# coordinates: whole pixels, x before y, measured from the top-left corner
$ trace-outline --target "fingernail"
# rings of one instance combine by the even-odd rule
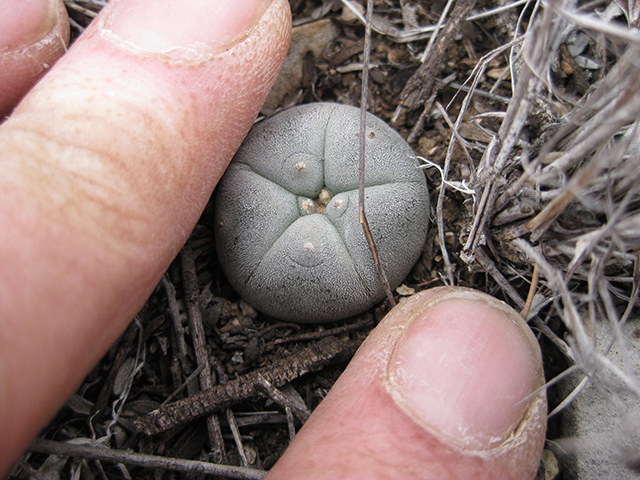
[[[520,316],[505,304],[478,292],[463,291],[442,298],[419,313],[407,327],[389,362],[387,388],[398,405],[416,421],[439,438],[464,450],[486,450],[502,444],[513,432],[526,415],[533,399],[523,400],[543,384],[541,355],[536,339]]]
[[[140,50],[165,54],[172,58],[197,59],[203,55],[217,54],[229,48],[246,37],[262,16],[272,0],[192,0],[186,1],[162,0],[121,0],[113,3],[103,18],[101,27],[103,31],[110,33],[126,44]]]
[[[20,0],[3,2],[0,6],[0,53],[7,51],[15,51],[33,45],[43,38],[52,30],[58,19],[57,0]]]

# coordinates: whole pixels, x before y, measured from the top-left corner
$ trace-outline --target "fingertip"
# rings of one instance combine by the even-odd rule
[[[546,398],[542,368],[541,356],[535,339],[517,313],[504,304],[482,293],[466,289],[443,287],[415,295],[392,310],[365,341],[350,364],[274,468],[268,479],[325,478],[414,479],[534,479],[540,461],[546,428]]]
[[[1,128],[0,223],[13,228],[0,229],[0,283],[11,302],[1,306],[4,332],[29,332],[12,342],[2,342],[4,363],[19,366],[8,370],[0,388],[13,393],[0,412],[0,428],[9,442],[0,459],[0,478],[17,455],[66,399],[140,309],[195,225],[216,183],[256,117],[285,57],[291,26],[288,0],[272,0],[259,19],[245,13],[246,36],[230,28],[225,30],[229,43],[221,53],[214,44],[205,60],[198,62],[157,52],[128,48],[130,30],[120,43],[102,34],[99,16],[50,73],[32,89]],[[40,46],[53,32],[25,50],[0,55],[0,94],[27,90],[35,74],[17,75],[14,63],[34,54],[32,65],[43,68]],[[187,8],[173,21],[197,27],[204,22],[231,23],[222,13],[216,18],[194,18],[194,8]],[[135,20],[149,32],[146,16],[139,14]],[[71,348],[77,338],[86,339],[83,350]],[[165,41],[187,38],[184,30],[176,37],[166,36]],[[5,99],[4,108],[13,108],[14,103]],[[201,0],[201,4],[219,4],[210,0]],[[163,1],[174,6],[182,2]]]
[[[57,2],[38,0],[23,0],[19,2],[9,2],[3,4],[0,17],[0,51],[15,50],[29,46],[43,38],[54,26],[57,21]]]
[[[98,22],[103,35],[108,37],[113,41],[139,52],[162,54],[166,59],[200,62],[227,50],[247,37],[274,0],[229,0],[177,2],[159,2],[155,0],[128,0],[126,1],[112,1]],[[180,17],[191,19],[187,22],[179,22],[175,20]],[[141,23],[139,19],[145,17],[145,22]]]
[[[429,305],[427,296],[426,308],[411,321],[392,353],[388,368],[387,387],[397,404],[418,422],[465,450],[487,450],[503,444],[523,418],[530,402],[522,401],[544,384],[541,355],[538,345],[522,317],[505,304],[483,294],[466,290],[456,290],[450,292],[436,303]]]
[[[14,2],[4,2],[0,13],[0,117],[7,114],[34,84],[55,62],[65,51],[69,41],[70,32],[67,13],[62,0],[23,0]]]

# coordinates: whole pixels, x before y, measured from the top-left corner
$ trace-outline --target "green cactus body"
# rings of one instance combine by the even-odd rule
[[[249,134],[217,187],[215,222],[216,245],[221,265],[231,284],[246,301],[257,309],[275,318],[297,322],[323,322],[343,319],[366,310],[384,298],[385,294],[359,220],[358,201],[359,109],[339,104],[317,103],[289,109],[257,125]],[[429,200],[425,178],[410,147],[399,134],[377,117],[367,114],[366,131],[365,210],[381,261],[393,289],[408,273],[422,251],[428,226]]]

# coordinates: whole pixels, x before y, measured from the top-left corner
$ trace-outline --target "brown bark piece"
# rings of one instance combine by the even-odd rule
[[[261,392],[257,384],[260,375],[275,387],[280,387],[304,374],[322,369],[336,357],[355,352],[358,344],[342,342],[334,337],[328,337],[312,345],[289,357],[276,361],[271,365],[224,384],[216,386],[206,391],[198,393],[188,398],[171,403],[141,418],[137,419],[134,423],[136,429],[148,435],[153,435],[253,397],[260,396]]]
[[[454,40],[470,11],[476,3],[475,0],[458,0],[455,5],[448,20],[442,30],[439,37],[434,44],[427,57],[420,67],[408,81],[400,95],[401,105],[410,110],[414,109],[423,104],[425,100],[431,96],[435,84],[436,76],[440,71],[443,64],[442,59],[444,58],[449,47]]]

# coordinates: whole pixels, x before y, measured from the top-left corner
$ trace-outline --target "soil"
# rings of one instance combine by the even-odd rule
[[[201,317],[202,341],[217,384],[246,378],[258,369],[264,372],[280,361],[296,362],[324,337],[337,336],[349,345],[318,371],[284,381],[280,386],[289,400],[303,402],[301,415],[317,406],[346,365],[350,354],[391,307],[387,300],[362,315],[332,324],[314,325],[282,323],[266,317],[241,300],[227,282],[218,265],[211,227],[211,208],[206,209],[188,244],[194,260],[198,291],[187,292],[186,277],[193,273],[184,257],[176,259],[160,284],[127,332],[92,371],[73,398],[44,431],[41,438],[56,440],[107,438],[110,448],[167,457],[207,461],[218,460],[231,465],[243,465],[231,426],[236,423],[249,466],[269,470],[289,443],[291,422],[299,429],[300,416],[294,416],[267,396],[252,390],[216,411],[214,423],[220,423],[225,453],[211,447],[211,422],[190,421],[151,437],[139,432],[136,422],[165,402],[189,398],[199,390],[196,382],[184,383],[199,373],[197,355],[191,343],[196,335],[186,313],[195,306]],[[460,89],[484,55],[507,43],[520,13],[525,27],[530,13],[519,8],[463,24],[436,68],[435,102],[422,118],[425,104],[403,109],[395,120],[394,115],[402,101],[403,90],[420,66],[420,59],[429,39],[400,43],[392,35],[373,33],[368,110],[392,125],[405,138],[411,137],[415,153],[433,164],[426,169],[434,220],[446,155],[451,139],[451,122],[456,122],[465,94]],[[299,71],[300,83],[283,87],[262,112],[267,116],[294,104],[324,101],[360,105],[364,27],[339,1],[290,0],[295,28],[314,32],[297,36],[310,44],[301,47],[291,68]],[[508,51],[490,61],[476,89],[485,93],[473,97],[459,129],[466,148],[456,141],[447,180],[456,187],[447,189],[442,211],[445,240],[454,284],[483,290],[513,305],[512,299],[479,262],[464,262],[461,254],[472,220],[474,197],[463,189],[471,182],[492,135],[497,133],[511,94]],[[419,25],[435,25],[445,3],[439,1],[375,0],[376,26],[399,33]],[[436,226],[429,230],[423,254],[404,283],[403,294],[443,285],[449,280]],[[486,240],[492,261],[522,298],[528,298],[532,269],[504,242],[505,230],[494,228]],[[65,479],[75,470],[85,478],[165,478],[201,476],[138,466],[123,466],[73,457],[61,471]],[[575,65],[554,71],[555,85],[568,97],[580,97],[593,74]],[[539,108],[524,131],[532,145],[557,118],[554,110]],[[548,379],[567,367],[566,359],[544,336],[540,337]],[[68,2],[70,16],[75,21],[74,36],[91,19],[76,6],[93,11],[100,9],[91,2]],[[37,469],[48,455],[33,452],[28,461]],[[489,0],[476,3],[473,13],[498,6]],[[548,325],[562,338],[565,329],[557,318]],[[175,317],[185,331],[182,348],[175,327]],[[549,426],[549,439],[558,435],[557,417]],[[551,409],[559,402],[552,389],[549,393]]]

